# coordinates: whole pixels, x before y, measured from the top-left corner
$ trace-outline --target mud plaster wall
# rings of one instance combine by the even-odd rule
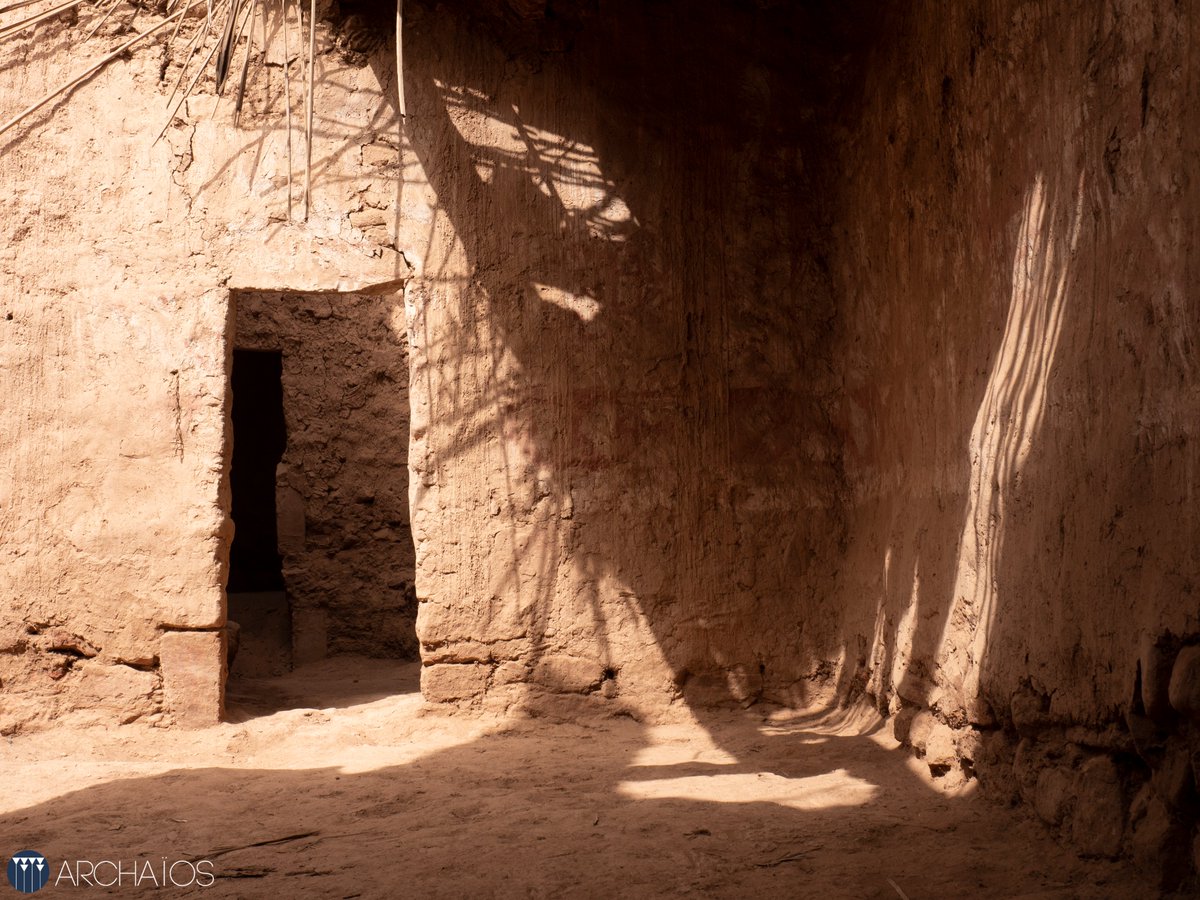
[[[894,22],[897,36],[869,60],[859,118],[844,134],[833,267],[841,311],[835,351],[844,385],[839,417],[847,491],[846,552],[835,586],[837,605],[845,611],[846,683],[870,692],[884,710],[900,711],[898,734],[919,747],[934,767],[976,766],[999,793],[1021,795],[1089,853],[1134,852],[1174,887],[1190,867],[1197,733],[1187,717],[1190,663],[1176,663],[1178,691],[1167,692],[1177,648],[1200,640],[1200,519],[1197,512],[1200,292],[1196,255],[1200,134],[1196,4],[1118,3],[969,3],[918,9]]]
[[[408,386],[407,333],[403,303],[391,295],[252,293],[234,294],[236,348],[282,351],[283,406],[289,439],[276,478],[279,542],[285,584],[292,613],[294,651],[298,663],[338,652],[390,657],[416,657],[414,553],[407,508]]]
[[[812,584],[837,543],[838,451],[829,410],[836,385],[827,357],[834,309],[822,252],[821,162],[814,87],[843,75],[833,55],[794,53],[810,14],[779,7],[614,3],[555,32],[447,4],[436,11],[406,4],[411,148],[439,202],[433,222],[401,240],[418,273],[408,293],[412,318],[412,501],[426,697],[522,706],[573,693],[650,714],[680,697],[699,703],[804,702],[820,696],[833,669],[813,648],[835,645],[836,619]]]
[[[1136,772],[1089,763],[1129,752],[1136,673],[1158,672],[1144,714],[1158,702],[1178,643],[1196,635],[1195,582],[1195,188],[1184,163],[1196,150],[1195,74],[1184,48],[1197,39],[1187,5],[981,5],[907,15],[872,53],[794,49],[831,26],[799,11],[734,4],[716,14],[620,3],[564,36],[410,3],[407,87],[412,113],[399,157],[387,62],[350,68],[325,55],[314,205],[308,226],[287,225],[283,130],[257,108],[233,131],[203,89],[157,146],[162,94],[155,54],[135,54],[84,87],[37,130],[3,145],[3,321],[3,565],[5,729],[42,722],[128,719],[173,709],[161,678],[163,639],[181,628],[212,635],[221,623],[225,357],[229,289],[333,291],[412,276],[405,298],[412,350],[411,494],[425,691],[431,699],[534,703],[542,691],[587,694],[649,713],[679,696],[693,703],[826,700],[834,688],[869,690],[885,708],[922,709],[926,758],[973,762],[984,731],[1017,790],[1069,824],[1066,797],[1094,793],[1122,824],[1149,818],[1145,785],[1187,737],[1177,714],[1161,716],[1162,754]],[[58,80],[67,65],[45,54],[0,90],[5,113]]]
[[[380,157],[395,158],[396,122],[383,75],[321,55],[317,64],[324,77],[313,157],[318,176],[308,225],[287,225],[287,171],[279,60],[250,72],[271,87],[232,130],[226,105],[215,112],[211,84],[203,84],[157,144],[176,67],[160,75],[161,53],[147,49],[115,63],[49,112],[2,138],[0,164],[0,424],[0,731],[49,723],[117,722],[136,719],[212,721],[220,706],[219,639],[229,535],[223,470],[231,288],[341,290],[392,281],[408,272],[387,236],[396,186],[379,178]],[[95,45],[75,45],[89,23],[52,26],[4,44],[0,110],[6,118],[74,73],[84,59],[126,39],[106,25]],[[348,217],[369,208],[371,221],[363,231]]]
[[[818,108],[854,76],[838,54],[793,52],[803,34],[828,30],[806,12],[744,4],[696,14],[689,5],[618,4],[546,29],[496,5],[414,5],[408,11],[407,86],[411,108],[400,154],[388,53],[360,68],[320,55],[314,207],[307,225],[289,224],[280,58],[252,68],[254,101],[235,130],[205,81],[158,144],[163,99],[178,70],[149,49],[118,62],[41,118],[5,138],[0,164],[11,191],[4,200],[5,381],[17,403],[4,406],[6,473],[4,601],[6,729],[50,721],[131,719],[181,709],[190,691],[162,684],[164,636],[181,630],[206,642],[180,662],[213,702],[228,532],[223,477],[231,291],[340,291],[412,278],[405,297],[412,347],[411,499],[427,695],[518,702],[539,690],[593,694],[650,711],[679,696],[698,702],[811,701],[832,685],[837,620],[814,587],[838,544],[839,453],[831,413],[838,383],[827,359],[834,313],[825,237],[828,227]],[[13,73],[0,92],[5,113],[60,81],[74,57],[44,49],[77,36],[83,26],[55,26],[6,46]],[[102,28],[101,47],[120,39]]]
[[[447,18],[414,22],[414,69],[412,146],[441,204],[424,244],[410,246],[423,277],[413,285],[413,497],[425,690],[430,699],[538,703],[540,690],[588,694],[647,713],[668,701],[804,703],[865,694],[895,716],[897,733],[951,780],[978,773],[999,796],[1023,799],[1089,854],[1133,853],[1168,887],[1191,877],[1196,793],[1197,553],[1196,156],[1198,136],[1195,10],[1187,3],[905,5],[857,37],[799,13],[726,6],[718,16],[613,4],[551,53],[523,55],[494,19],[473,30]],[[830,36],[828,55],[808,52],[810,34]]]

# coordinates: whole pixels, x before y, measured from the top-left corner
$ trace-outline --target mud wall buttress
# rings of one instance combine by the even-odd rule
[[[430,699],[521,706],[572,694],[652,716],[680,697],[695,704],[811,701],[830,685],[811,648],[833,643],[820,616],[804,615],[796,600],[837,542],[838,452],[829,415],[835,385],[825,355],[834,309],[820,258],[819,174],[813,88],[824,58],[797,58],[788,42],[808,25],[802,12],[655,8],[630,3],[578,21],[575,31],[537,35],[531,52],[502,20],[413,13],[408,92],[413,114],[408,141],[438,203],[433,221],[402,236],[402,248],[417,269],[410,293],[413,365],[412,490],[425,692]],[[732,85],[737,103],[707,103]]]

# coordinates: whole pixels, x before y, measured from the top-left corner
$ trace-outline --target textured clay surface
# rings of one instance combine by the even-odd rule
[[[732,706],[872,704],[945,791],[971,782],[1032,811],[1086,855],[1134,857],[1156,891],[1194,880],[1200,765],[1200,584],[1198,285],[1200,22],[1193,3],[1150,0],[894,4],[892,10],[768,2],[558,3],[406,3],[405,80],[409,116],[399,126],[391,54],[321,54],[313,211],[302,225],[281,110],[281,57],[252,68],[261,90],[235,130],[206,81],[155,145],[171,74],[150,51],[121,60],[31,127],[0,138],[0,303],[0,493],[3,732],[47,724],[190,718],[164,701],[164,632],[221,629],[229,536],[227,391],[236,299],[275,339],[328,348],[292,355],[292,391],[315,431],[288,456],[280,506],[288,567],[300,593],[297,633],[312,650],[406,651],[404,487],[411,512],[422,689],[427,700],[510,713],[595,713],[717,722]],[[4,46],[25,81],[0,81],[0,110],[9,113],[62,77],[69,63],[18,37]],[[301,294],[297,332],[250,309]],[[317,377],[316,358],[353,361],[353,376]],[[79,25],[54,24],[38,40],[67,42]],[[370,474],[339,483],[340,453]]]
[[[838,384],[829,362],[835,314],[818,190],[828,172],[818,153],[817,95],[841,74],[827,53],[795,54],[788,40],[819,19],[778,7],[767,13],[630,4],[618,15],[583,15],[567,35],[536,35],[502,15],[421,15],[418,6],[405,52],[415,74],[406,84],[414,116],[408,142],[439,203],[427,229],[405,220],[399,240],[417,272],[408,293],[412,309],[412,485],[425,691],[429,698],[535,706],[552,694],[587,695],[653,716],[681,697],[698,704],[809,703],[828,694],[837,661],[819,656],[840,624],[827,591],[839,537],[840,462],[833,415]],[[571,51],[509,53],[524,40]]]
[[[408,270],[379,226],[358,227],[349,216],[368,208],[392,218],[397,193],[393,178],[378,187],[379,155],[396,142],[394,112],[373,69],[348,66],[334,54],[319,58],[321,107],[339,110],[336,121],[322,122],[312,153],[319,172],[307,224],[289,223],[287,135],[283,123],[281,56],[251,68],[252,92],[239,129],[230,128],[228,100],[219,106],[207,78],[155,142],[168,117],[165,101],[178,74],[178,59],[162,71],[160,51],[147,49],[118,60],[69,96],[0,138],[0,229],[0,537],[0,733],[55,724],[191,718],[192,714],[164,706],[160,642],[167,631],[221,629],[229,542],[227,391],[232,338],[230,290],[350,291],[368,284],[399,287]],[[94,20],[56,21],[5,42],[0,110],[6,118],[75,73],[82,61],[128,39],[116,15],[86,44],[78,42]],[[301,217],[302,155],[293,147],[293,218]],[[212,655],[211,681],[220,681],[219,656]],[[208,704],[202,721],[213,722],[217,707]],[[134,18],[138,28],[154,13],[144,10]]]

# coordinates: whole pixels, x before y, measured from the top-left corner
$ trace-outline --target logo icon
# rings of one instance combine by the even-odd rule
[[[7,870],[7,877],[9,882],[17,891],[25,893],[33,893],[44,887],[49,879],[49,866],[44,855],[37,851],[26,850],[14,854],[8,863]]]

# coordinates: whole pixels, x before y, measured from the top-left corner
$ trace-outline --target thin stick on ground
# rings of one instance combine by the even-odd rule
[[[89,66],[70,80],[56,88],[0,126],[0,136],[14,126],[62,94],[66,93],[85,81],[110,62],[123,54],[126,50],[170,24],[176,18],[184,15],[202,0],[196,0],[196,2],[149,28],[127,41],[95,63]]]
[[[310,0],[310,19],[307,80],[306,167],[304,197],[304,220],[307,221],[309,217],[311,197],[312,141],[313,135],[314,101],[313,93],[314,85],[315,53],[315,24],[316,0]]]

